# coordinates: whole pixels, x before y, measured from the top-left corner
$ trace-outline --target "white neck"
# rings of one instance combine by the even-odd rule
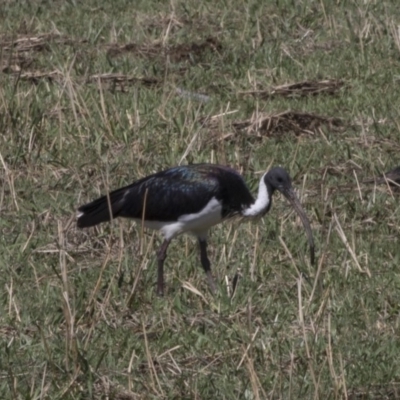
[[[265,173],[260,180],[257,198],[251,206],[247,208],[242,211],[242,215],[246,217],[255,217],[263,215],[267,210],[270,203],[270,198],[267,187],[264,179]]]

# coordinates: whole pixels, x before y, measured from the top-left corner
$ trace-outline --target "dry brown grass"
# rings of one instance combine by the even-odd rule
[[[306,81],[295,83],[276,86],[266,89],[260,88],[256,90],[245,91],[239,92],[239,94],[246,95],[250,95],[265,99],[271,98],[275,96],[292,97],[314,96],[324,94],[332,95],[337,94],[344,88],[345,84],[344,80],[326,79],[328,80],[310,81]]]
[[[146,44],[129,43],[124,45],[114,44],[107,45],[107,54],[111,57],[115,57],[125,55],[130,55],[138,57],[142,57],[151,59],[158,58],[167,58],[172,62],[176,63],[183,62],[194,62],[199,63],[206,52],[211,52],[218,53],[222,51],[222,45],[216,38],[211,37],[199,42],[186,43],[175,45],[167,45],[160,41]]]

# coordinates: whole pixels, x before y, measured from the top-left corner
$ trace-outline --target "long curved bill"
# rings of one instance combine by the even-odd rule
[[[302,222],[305,229],[309,244],[310,248],[310,261],[313,266],[315,262],[315,248],[314,241],[310,224],[308,219],[303,208],[300,203],[292,188],[288,189],[286,188],[282,190],[280,190],[285,197],[286,197],[299,216]]]

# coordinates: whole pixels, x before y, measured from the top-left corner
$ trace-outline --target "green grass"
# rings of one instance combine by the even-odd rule
[[[361,182],[399,165],[400,98],[398,88],[400,76],[400,21],[397,1],[222,1],[218,2],[96,1],[27,2],[3,1],[0,13],[0,399],[367,399],[400,398],[400,288],[398,239],[400,230],[398,192]],[[261,173],[274,164],[288,168],[312,223],[317,246],[318,267],[309,266],[307,244],[301,224],[282,197],[277,195],[270,213],[256,224],[223,224],[212,231],[209,248],[214,274],[220,284],[220,295],[210,296],[194,239],[184,236],[172,242],[166,263],[166,297],[155,296],[155,252],[161,238],[125,220],[87,230],[76,230],[74,219],[76,207],[109,190],[178,163],[215,162],[231,165],[241,171],[255,193]],[[341,130],[327,126],[299,135],[292,131],[261,132],[234,128],[234,124],[262,114],[274,114],[290,110],[343,119]],[[346,84],[333,95],[255,97],[241,93],[291,83],[328,79],[342,80]],[[211,97],[208,103],[177,95],[176,88]],[[241,276],[234,298],[230,298],[226,283],[238,272]],[[121,84],[105,80],[109,74],[123,74],[137,80]],[[17,40],[30,37],[30,48]],[[123,51],[123,45],[135,43],[131,51]],[[301,278],[300,271],[308,274],[311,284]],[[92,77],[104,73],[103,80]]]

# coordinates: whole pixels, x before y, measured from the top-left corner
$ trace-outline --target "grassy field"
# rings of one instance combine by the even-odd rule
[[[400,399],[400,252],[399,248],[400,220],[399,192],[387,186],[363,183],[400,164],[400,17],[398,0],[198,1],[20,1],[2,0],[0,10],[0,399]],[[318,266],[309,265],[307,243],[301,223],[282,196],[277,195],[270,213],[258,223],[224,224],[213,229],[209,244],[213,272],[221,288],[218,297],[210,295],[193,238],[184,236],[172,242],[166,264],[166,295],[159,299],[155,294],[156,268],[155,252],[161,237],[124,219],[83,231],[75,227],[75,208],[109,190],[171,165],[213,161],[239,169],[255,193],[260,175],[274,164],[288,169],[312,224],[317,246]],[[241,276],[232,298],[231,282],[236,273]]]

